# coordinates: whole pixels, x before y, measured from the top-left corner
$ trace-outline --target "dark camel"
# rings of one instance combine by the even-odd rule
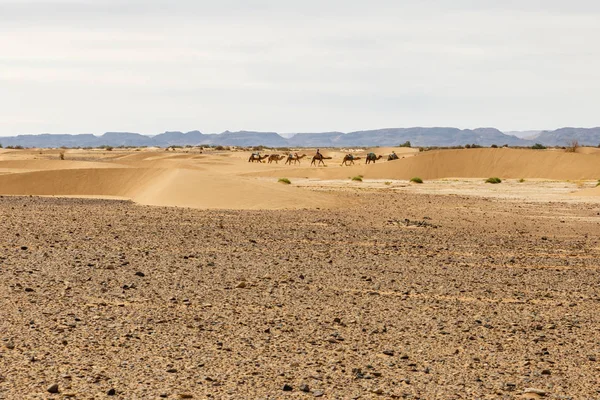
[[[388,157],[388,161],[391,161],[399,159],[398,155],[395,152],[391,153]]]
[[[370,164],[371,162],[375,163],[375,162],[383,157],[382,155],[376,156],[375,153],[369,153],[366,158],[366,163],[364,164]]]
[[[304,154],[300,156],[294,155],[289,155],[285,163],[286,164],[291,164],[292,160],[295,163],[300,163],[300,160],[308,155]]]
[[[248,162],[263,162],[262,160],[266,159],[266,158],[270,156],[268,155],[261,156],[257,154],[252,154],[249,159]]]
[[[330,159],[332,159],[332,157],[326,157],[319,153],[317,155],[313,156],[311,163],[311,167],[314,163],[314,165],[318,166],[321,164],[323,164],[323,166],[326,166],[323,160]],[[318,163],[316,162],[318,159]]]
[[[269,164],[273,162],[274,161],[275,161],[277,165],[279,160],[280,161],[282,160],[287,156],[283,155],[273,154],[269,156],[268,161]]]
[[[362,157],[357,157],[350,154],[346,154],[348,155],[345,155],[341,165],[345,165],[348,166],[348,162],[350,162],[350,165],[353,165],[355,160],[360,160],[361,158]]]

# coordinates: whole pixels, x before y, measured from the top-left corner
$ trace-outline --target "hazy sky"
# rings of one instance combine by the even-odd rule
[[[343,131],[388,127],[451,126],[466,128],[493,126],[505,130],[550,129],[565,126],[600,126],[600,1],[596,0],[269,0],[0,0],[0,136],[28,133],[102,133],[106,131],[131,131],[149,134],[170,130],[200,130],[207,133],[241,129],[286,132]]]

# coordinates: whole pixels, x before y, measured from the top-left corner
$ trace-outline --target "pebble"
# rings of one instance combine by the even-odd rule
[[[379,395],[383,394],[383,389],[379,388],[375,389],[374,390],[373,388],[372,393]]]
[[[116,390],[113,388],[112,388],[108,390],[107,393],[108,396],[112,396],[116,395]]]
[[[236,288],[246,288],[247,284],[248,283],[241,281],[243,282],[239,282],[236,286]]]
[[[189,399],[193,398],[193,395],[188,393],[182,393],[178,395],[180,399]]]
[[[303,392],[309,392],[310,390],[309,386],[306,384],[302,384],[301,386],[300,384],[299,390]]]
[[[59,388],[58,384],[53,384],[47,388],[47,391],[50,393],[59,393]]]
[[[285,384],[282,389],[284,391],[292,391],[293,389],[293,387],[287,384]]]
[[[313,396],[316,397],[320,397],[324,396],[324,392],[320,390],[314,390],[313,392]]]
[[[522,392],[525,394],[530,394],[528,393],[536,394],[541,396],[545,396],[546,395],[546,391],[540,389],[534,388],[527,388]]]
[[[395,355],[393,354],[395,354],[393,350],[384,350],[383,353],[384,355],[393,356]]]
[[[135,273],[135,275],[141,277],[145,277],[145,274],[143,272],[139,271]]]

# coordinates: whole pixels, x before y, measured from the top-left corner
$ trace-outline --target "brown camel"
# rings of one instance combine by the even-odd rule
[[[263,160],[270,156],[268,155],[261,156],[258,154],[253,153],[250,157],[248,161],[249,162],[264,162],[261,160]]]
[[[376,156],[375,153],[369,153],[366,158],[366,164],[370,164],[371,162],[375,163],[375,162],[383,157],[382,155]]]
[[[348,166],[348,162],[350,162],[350,165],[353,165],[355,160],[360,160],[361,158],[362,157],[357,157],[350,154],[346,154],[348,155],[345,155],[341,165],[345,165]]]
[[[288,156],[287,160],[286,160],[285,164],[291,164],[292,160],[295,163],[300,163],[300,160],[308,155],[304,154],[300,156],[292,155]]]
[[[317,155],[313,156],[311,163],[311,167],[314,163],[314,165],[318,166],[321,164],[323,164],[323,166],[326,166],[323,160],[330,159],[332,159],[332,157],[326,157],[319,153]],[[318,159],[318,163],[316,162]]]
[[[273,154],[269,156],[268,161],[269,164],[273,162],[274,161],[275,161],[277,165],[279,160],[280,161],[282,160],[287,156],[283,155]]]

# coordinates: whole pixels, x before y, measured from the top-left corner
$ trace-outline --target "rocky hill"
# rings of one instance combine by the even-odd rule
[[[408,141],[414,146],[456,146],[469,144],[490,145],[528,146],[539,143],[549,146],[565,146],[576,139],[580,145],[597,146],[600,142],[600,128],[564,128],[553,131],[542,131],[533,141],[506,134],[494,128],[461,129],[449,127],[413,128],[394,128],[351,132],[297,133],[286,138],[275,132],[240,131],[236,132],[225,131],[219,134],[205,134],[197,130],[185,133],[177,131],[171,131],[152,136],[126,132],[108,132],[102,135],[82,134],[73,135],[59,134],[21,135],[10,137],[0,137],[0,142],[3,146],[44,147],[151,146],[168,147],[166,146],[202,145],[251,146],[262,145],[270,147],[343,147],[370,146],[395,146]]]

